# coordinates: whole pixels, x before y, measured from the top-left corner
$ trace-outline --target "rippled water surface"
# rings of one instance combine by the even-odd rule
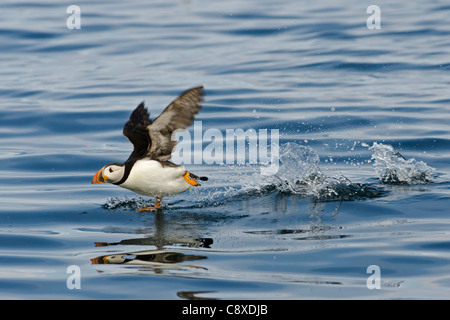
[[[76,1],[81,10],[81,30],[66,27],[67,5],[52,1],[28,2],[4,1],[0,13],[0,299],[294,299],[327,298],[450,299],[450,221],[449,217],[450,133],[450,47],[449,4],[445,1],[412,2],[398,1],[377,1],[381,11],[381,29],[369,30],[366,24],[368,3],[354,0],[302,2],[252,1]],[[203,84],[207,95],[197,120],[201,121],[201,133],[213,128],[225,136],[227,129],[279,130],[279,169],[276,175],[261,175],[260,164],[212,163],[205,158],[201,163],[185,165],[192,172],[210,177],[200,188],[164,199],[164,208],[156,213],[135,211],[143,205],[152,205],[154,201],[113,185],[91,185],[92,175],[105,164],[125,160],[132,148],[121,129],[135,106],[144,99],[154,117],[183,90]],[[372,265],[380,267],[380,289],[369,289],[367,268]],[[78,266],[82,288],[69,289],[72,280],[69,266]]]

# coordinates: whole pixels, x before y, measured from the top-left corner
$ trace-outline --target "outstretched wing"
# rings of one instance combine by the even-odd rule
[[[123,131],[124,136],[126,136],[133,145],[134,149],[129,159],[134,158],[141,158],[145,156],[151,144],[151,141],[147,129],[152,122],[149,118],[149,113],[145,107],[144,102],[141,102],[135,110],[131,114],[130,118],[124,126]]]
[[[172,133],[177,129],[185,129],[192,124],[194,117],[199,111],[202,108],[200,104],[203,100],[203,85],[186,91],[166,107],[159,117],[154,120],[147,128],[150,141],[150,146],[147,155],[149,158],[161,161],[166,161],[171,158],[171,154],[177,142],[172,140]]]

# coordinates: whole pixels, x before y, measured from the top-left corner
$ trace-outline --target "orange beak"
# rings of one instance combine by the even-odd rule
[[[104,257],[99,257],[91,259],[90,259],[92,264],[108,264],[107,256],[102,256]]]
[[[101,184],[105,183],[105,180],[104,180],[102,172],[103,172],[103,168],[101,169],[95,173],[95,174],[92,180],[92,184]]]

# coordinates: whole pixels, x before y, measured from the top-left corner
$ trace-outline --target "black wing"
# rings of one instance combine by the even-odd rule
[[[128,120],[123,129],[123,133],[129,140],[133,145],[134,149],[129,159],[141,158],[145,156],[150,146],[151,142],[147,129],[152,122],[149,118],[149,114],[147,110],[144,105],[144,102],[141,102],[138,106],[132,113],[129,120]]]
[[[176,145],[177,141],[172,139],[173,132],[178,129],[185,129],[192,124],[195,114],[197,114],[201,108],[200,103],[203,99],[203,85],[186,91],[166,107],[162,113],[152,122],[149,118],[149,114],[143,102],[133,111],[123,130],[123,134],[128,138],[133,145],[134,149],[129,158],[133,160],[145,157],[161,161],[166,161],[170,160],[172,151]]]
[[[173,132],[178,129],[185,129],[192,124],[194,117],[199,111],[202,108],[200,104],[203,100],[204,93],[203,86],[200,86],[186,91],[166,107],[164,111],[148,127],[148,132],[151,141],[147,156],[152,159],[156,159],[160,161],[166,161],[170,160],[172,152],[178,141],[172,139]]]

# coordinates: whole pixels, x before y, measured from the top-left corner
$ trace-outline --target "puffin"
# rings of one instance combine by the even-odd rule
[[[171,154],[178,141],[172,139],[172,134],[177,130],[183,130],[192,124],[195,116],[202,108],[200,104],[203,100],[204,93],[203,86],[198,86],[184,92],[167,106],[159,116],[152,121],[144,102],[140,103],[131,114],[123,129],[123,135],[133,144],[133,151],[124,163],[109,163],[96,172],[92,180],[93,184],[110,183],[142,195],[154,197],[156,201],[155,206],[139,208],[138,211],[154,211],[160,208],[163,197],[177,194],[185,191],[190,188],[199,186],[198,180],[207,181],[208,177],[200,177],[190,172],[185,167],[170,162]]]

